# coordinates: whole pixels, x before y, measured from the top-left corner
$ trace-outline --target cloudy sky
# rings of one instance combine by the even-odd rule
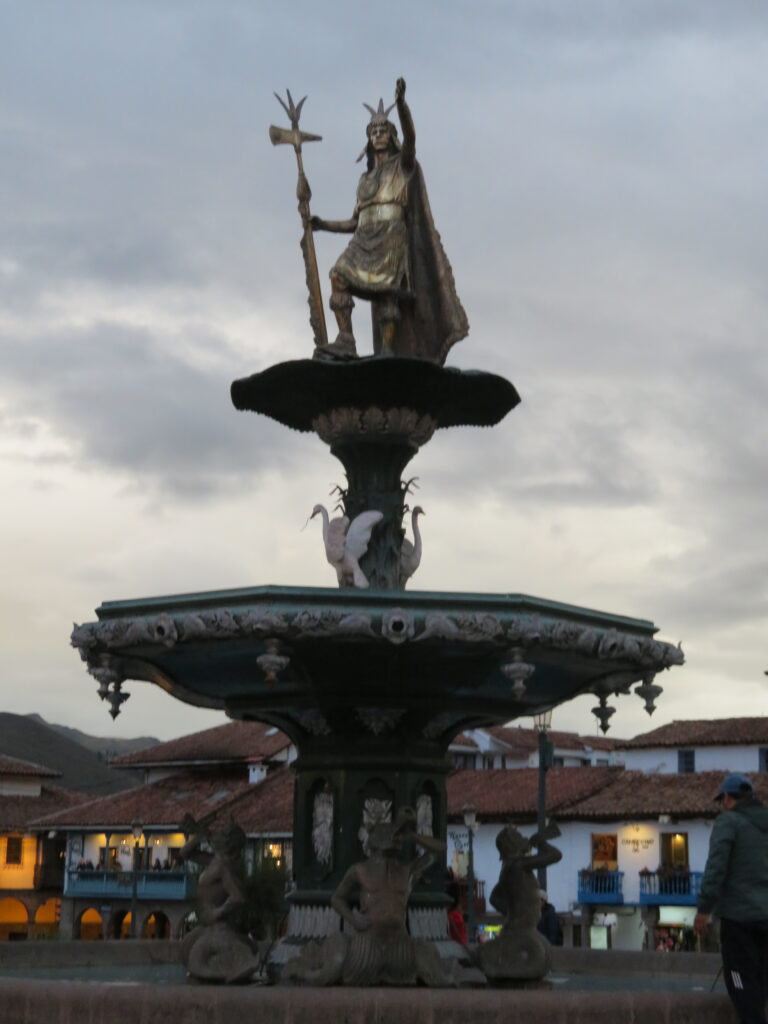
[[[492,0],[373,4],[218,0],[40,0],[3,7],[0,37],[0,605],[3,711],[31,712],[99,734],[172,736],[222,721],[221,715],[185,707],[144,682],[131,684],[132,697],[114,726],[68,640],[72,621],[88,621],[101,600],[259,584],[333,585],[316,522],[300,532],[308,513],[342,473],[321,442],[231,408],[228,383],[277,361],[311,354],[291,150],[269,145],[267,125],[286,123],[272,90],[308,93],[301,126],[324,137],[304,151],[315,213],[335,219],[351,213],[367,116],[361,102],[391,101],[397,76],[405,76],[431,203],[472,329],[449,363],[499,372],[514,381],[524,401],[498,429],[441,432],[412,464],[427,515],[419,588],[524,593],[654,620],[663,639],[684,644],[688,664],[659,679],[666,689],[652,721],[634,696],[620,699],[611,734],[627,737],[674,718],[766,714],[768,588],[766,439],[768,435],[768,235],[764,229],[768,149],[768,8],[762,0]],[[593,699],[583,698],[554,713],[557,727],[594,732]],[[323,280],[343,240],[322,234],[317,242]],[[367,309],[357,308],[360,348],[368,349]]]

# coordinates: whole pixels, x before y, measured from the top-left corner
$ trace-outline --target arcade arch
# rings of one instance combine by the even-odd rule
[[[39,906],[35,912],[34,917],[34,921],[35,937],[54,936],[58,931],[61,907],[61,900],[56,897],[51,897]]]
[[[77,935],[82,940],[99,940],[103,938],[103,920],[101,914],[94,908],[88,908],[80,914],[77,924]]]
[[[142,929],[142,937],[149,939],[169,939],[171,936],[171,922],[167,915],[161,911],[155,909],[147,918]]]
[[[0,898],[0,940],[16,939],[25,938],[28,932],[29,914],[26,906],[21,900],[11,897]]]

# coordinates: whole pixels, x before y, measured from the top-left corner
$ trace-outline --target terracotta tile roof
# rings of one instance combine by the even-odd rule
[[[692,720],[674,721],[658,728],[627,741],[620,741],[617,749],[631,749],[661,747],[683,747],[746,744],[768,744],[768,717],[744,717],[709,720]]]
[[[524,768],[513,770],[462,770],[452,773],[447,780],[448,816],[452,821],[461,820],[463,805],[468,802],[474,805],[480,820],[504,821],[518,817],[536,816],[538,802],[538,768]],[[624,771],[621,767],[575,767],[550,769],[547,774],[547,808],[558,817],[562,809],[609,786],[614,779]]]
[[[610,751],[623,741],[605,737],[586,737],[572,732],[549,730],[548,737],[557,749],[584,751],[591,749]],[[538,744],[538,731],[532,728],[500,726],[491,727],[486,730],[494,739],[522,752],[536,751]]]
[[[178,773],[151,784],[83,803],[75,807],[41,817],[34,823],[36,828],[59,827],[111,828],[129,830],[132,821],[141,820],[146,828],[157,827],[175,828],[187,812],[199,820],[204,819],[226,806],[250,785],[244,772],[235,775],[219,772],[213,773],[196,771]]]
[[[450,746],[453,747],[462,747],[477,750],[477,743],[470,736],[465,733],[461,733],[452,738]]]
[[[660,814],[668,814],[673,817],[714,817],[718,812],[718,806],[714,801],[726,772],[715,771],[678,774],[648,774],[641,771],[625,771],[617,772],[608,786],[593,794],[573,803],[557,817],[567,819],[655,818]],[[751,775],[757,797],[768,804],[768,778],[757,773]]]
[[[7,775],[44,777],[51,778],[60,776],[61,773],[47,767],[31,762],[0,754],[0,774]]]
[[[143,787],[85,803],[58,813],[51,813],[53,808],[46,808],[47,816],[35,815],[35,828],[60,827],[109,828],[129,830],[132,821],[141,820],[146,827],[176,828],[186,813],[213,825],[234,820],[250,835],[265,832],[292,833],[294,774],[287,766],[273,770],[261,783],[249,784],[245,775],[228,773],[180,773]]]
[[[89,798],[85,795],[50,784],[42,784],[40,796],[0,795],[0,831],[25,831],[30,823],[40,817],[84,802]]]
[[[170,763],[231,762],[259,759],[269,759],[285,748],[291,742],[285,734],[265,723],[235,721],[194,733],[114,759],[111,764],[118,767],[150,766]]]
[[[234,820],[249,835],[264,833],[282,833],[291,834],[293,830],[294,773],[287,766],[275,769],[260,783],[251,785],[220,813],[214,817],[213,822]]]

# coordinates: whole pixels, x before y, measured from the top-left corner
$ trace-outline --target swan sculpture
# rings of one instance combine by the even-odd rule
[[[367,551],[373,527],[383,519],[383,513],[373,510],[363,511],[350,522],[349,518],[343,515],[330,520],[327,509],[321,503],[314,506],[310,519],[321,514],[323,537],[327,561],[336,569],[339,587],[352,586],[363,589],[369,587],[369,582],[359,565],[359,560]]]
[[[411,513],[411,523],[414,540],[412,543],[407,537],[403,539],[401,548],[399,568],[400,585],[404,587],[407,581],[419,567],[422,551],[422,541],[418,523],[418,516],[426,514],[420,506],[416,506]]]

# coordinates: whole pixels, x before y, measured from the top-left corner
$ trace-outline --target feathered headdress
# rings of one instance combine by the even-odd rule
[[[380,97],[377,110],[363,101],[363,106],[369,111],[371,116],[365,132],[369,138],[371,127],[376,123],[388,123],[394,139],[396,140],[397,134],[396,126],[389,121],[388,116],[396,104],[394,103],[385,109],[383,102],[383,98]],[[366,155],[368,151],[368,142],[365,147],[358,157],[356,162],[360,162]]]

